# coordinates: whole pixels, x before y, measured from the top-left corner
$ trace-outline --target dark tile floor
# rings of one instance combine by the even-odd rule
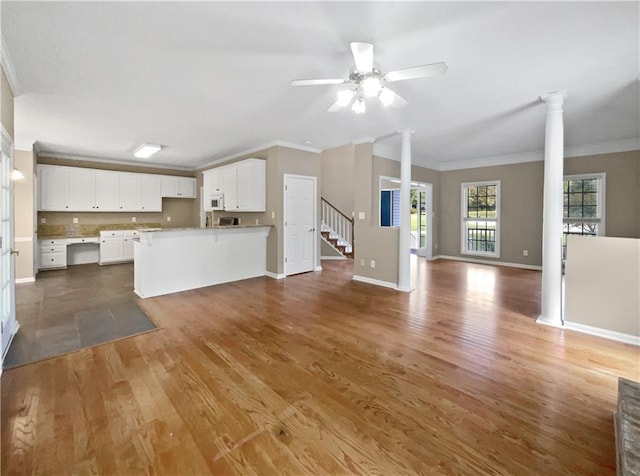
[[[137,304],[138,298],[133,292],[133,264],[124,264],[105,266],[90,264],[74,266],[61,270],[40,272],[34,284],[16,285],[16,316],[20,326],[4,361],[4,368],[17,366],[74,350],[106,342],[153,329],[155,325],[147,318]]]

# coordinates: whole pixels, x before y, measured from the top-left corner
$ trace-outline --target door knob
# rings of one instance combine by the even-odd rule
[[[312,228],[308,231],[310,232],[314,232],[315,230],[315,228]]]
[[[19,255],[19,250],[16,250],[12,249],[11,252],[12,255]]]

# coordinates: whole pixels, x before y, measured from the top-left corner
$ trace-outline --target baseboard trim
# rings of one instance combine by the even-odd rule
[[[397,291],[397,284],[395,283],[379,280],[363,276],[353,275],[352,280],[365,283],[393,289]]]
[[[494,265],[508,267],[512,267],[531,270],[542,270],[541,266],[499,261],[486,260],[454,256],[446,255],[439,255],[434,257],[433,256],[433,260],[439,259],[443,259],[466,262],[481,264]]]
[[[544,316],[540,315],[536,320],[537,323],[552,327],[559,328],[564,328],[563,324],[559,323],[555,320],[550,319]]]
[[[347,260],[347,258],[343,256],[321,256],[321,260]]]
[[[322,271],[323,269],[321,265],[317,265],[319,266],[315,266],[314,269],[315,272]]]
[[[266,273],[265,271],[265,276],[269,277],[270,278],[278,280],[282,279],[286,278],[285,277],[284,273],[282,273],[278,274],[267,271]]]
[[[564,326],[567,329],[576,331],[620,342],[637,346],[640,346],[640,336],[631,335],[609,330],[585,325],[577,323],[565,321]]]
[[[26,278],[16,278],[15,281],[16,284],[20,284],[31,283],[35,282],[35,277],[30,277]]]

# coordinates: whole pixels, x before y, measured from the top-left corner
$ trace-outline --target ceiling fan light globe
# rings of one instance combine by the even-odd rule
[[[357,114],[361,114],[365,112],[366,108],[364,100],[360,99],[356,101],[355,101],[352,107],[352,111]]]
[[[350,90],[342,90],[337,93],[337,98],[336,105],[343,107],[347,106],[352,99],[354,95],[354,91]]]
[[[366,97],[374,97],[378,95],[382,89],[382,85],[379,78],[375,77],[368,77],[362,81],[362,88],[363,92]]]
[[[378,97],[385,108],[393,104],[395,97],[393,93],[388,89],[386,88],[382,88]]]

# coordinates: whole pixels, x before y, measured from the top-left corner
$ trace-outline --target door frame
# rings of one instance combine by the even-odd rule
[[[9,249],[12,250],[14,245],[14,228],[15,224],[14,209],[14,186],[11,174],[14,169],[13,140],[2,124],[0,124],[0,154],[5,154],[9,160],[8,174],[9,192],[9,236],[3,238],[9,239]],[[14,337],[18,330],[19,325],[16,319],[15,292],[15,258],[12,251],[8,254],[9,264],[9,279],[8,284],[10,288],[10,301],[9,316],[6,329],[2,329],[2,335],[0,338],[0,343],[5,341],[4,333],[9,333],[9,337],[5,339],[7,343],[5,349],[0,346],[1,354],[1,360],[3,361]],[[0,375],[2,370],[0,367]]]
[[[313,220],[315,231],[313,234],[313,258],[312,271],[317,271],[321,270],[321,267],[317,265],[318,249],[318,237],[319,233],[318,214],[318,196],[317,177],[294,174],[289,174],[285,173],[283,176],[283,209],[282,223],[283,229],[283,242],[282,253],[283,275],[284,277],[288,276],[286,256],[287,252],[287,231],[285,225],[288,215],[286,195],[287,191],[287,180],[291,178],[306,179],[312,180],[313,186],[313,194],[314,198],[313,203]]]
[[[428,182],[424,182],[416,180],[411,180],[411,189],[415,189],[418,186],[425,186],[426,202],[427,231],[424,252],[420,252],[420,248],[418,248],[418,255],[423,256],[428,260],[433,260],[433,184]],[[398,184],[398,191],[400,188],[400,179],[396,177],[380,175],[379,177],[378,190],[378,195],[377,199],[378,203],[378,226],[382,226],[382,211],[380,206],[381,200],[381,192],[387,190],[397,190],[382,186],[383,182],[387,182],[390,181]]]

